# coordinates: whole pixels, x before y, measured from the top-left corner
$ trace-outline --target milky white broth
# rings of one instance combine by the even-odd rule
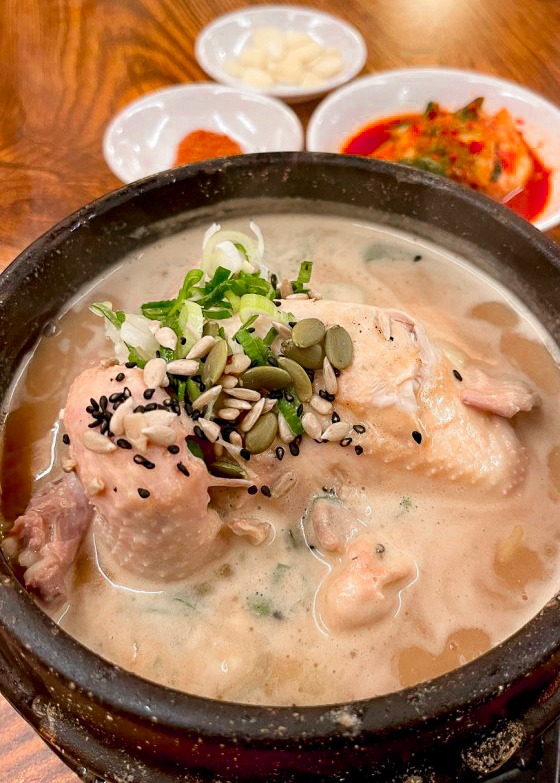
[[[559,371],[544,343],[545,332],[512,295],[461,259],[392,229],[330,217],[282,215],[258,217],[266,242],[265,264],[280,277],[294,277],[302,257],[314,260],[312,284],[324,297],[401,308],[422,319],[433,339],[465,347],[499,367],[504,357],[537,386],[543,402],[541,409],[517,416],[512,423],[530,455],[529,473],[523,486],[510,496],[479,492],[443,478],[436,479],[373,462],[370,485],[354,484],[351,477],[321,475],[321,447],[307,439],[297,460],[281,467],[297,470],[299,482],[292,494],[277,500],[248,495],[245,490],[214,492],[213,504],[224,515],[237,508],[273,523],[275,534],[271,542],[258,547],[232,534],[224,554],[184,581],[172,583],[145,582],[118,571],[97,545],[91,530],[78,558],[70,601],[53,615],[62,628],[103,657],[156,682],[208,697],[258,704],[316,704],[350,700],[386,693],[437,675],[473,659],[520,628],[557,592],[559,582],[557,509],[560,495]],[[128,258],[83,290],[61,320],[56,334],[42,339],[12,392],[4,455],[4,511],[16,510],[31,489],[29,474],[41,483],[59,474],[61,448],[57,417],[72,379],[100,356],[113,355],[100,320],[87,311],[90,301],[112,300],[114,307],[133,312],[141,302],[173,295],[184,274],[186,264],[198,261],[205,225],[156,243]],[[306,545],[300,523],[317,488],[335,487],[355,518],[356,531],[369,527],[415,561],[414,576],[400,593],[395,612],[364,628],[336,633],[327,632],[314,599],[330,568],[317,552]],[[223,225],[247,230],[246,221],[235,219]]]

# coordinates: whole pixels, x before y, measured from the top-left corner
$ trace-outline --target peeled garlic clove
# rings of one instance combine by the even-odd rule
[[[265,67],[266,63],[266,52],[262,47],[250,46],[243,50],[239,56],[238,61],[244,67],[252,67],[261,69]]]
[[[301,87],[318,87],[324,84],[325,80],[321,78],[312,72],[305,73],[305,75],[301,83]]]
[[[277,82],[285,84],[296,85],[300,84],[304,76],[302,67],[298,60],[294,60],[290,62],[285,62],[282,68],[278,68],[275,72],[275,77]]]
[[[224,68],[225,72],[232,76],[236,78],[241,78],[243,73],[244,69],[238,59],[228,59],[224,64]]]
[[[298,48],[297,55],[303,64],[309,63],[319,57],[323,52],[323,47],[315,41],[311,40],[304,46]]]
[[[333,77],[340,72],[342,65],[342,59],[340,56],[330,55],[319,58],[311,66],[312,72],[320,78],[324,79],[328,79]]]
[[[295,30],[289,30],[286,34],[285,38],[285,42],[288,49],[294,50],[307,44],[313,41],[308,34]]]
[[[274,79],[265,71],[261,69],[251,67],[249,68],[245,68],[243,72],[242,78],[245,83],[258,88],[265,89],[274,86]]]

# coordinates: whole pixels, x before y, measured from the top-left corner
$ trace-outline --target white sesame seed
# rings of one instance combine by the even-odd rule
[[[215,338],[210,335],[206,335],[197,341],[192,347],[185,358],[188,360],[198,359],[206,355],[211,349],[216,341]]]
[[[240,387],[230,389],[226,389],[226,393],[230,396],[238,399],[251,401],[256,403],[261,397],[260,393],[257,391]]]
[[[247,414],[241,423],[239,428],[245,433],[249,431],[256,423],[262,413],[265,402],[265,398],[261,398],[254,406],[252,410]]]
[[[169,327],[162,327],[156,331],[155,336],[156,339],[161,346],[169,349],[174,351],[177,346],[177,336],[175,332]]]
[[[166,371],[166,363],[164,359],[160,358],[154,358],[147,362],[144,368],[144,382],[147,388],[156,388],[169,385],[169,380]]]
[[[340,422],[329,425],[322,434],[322,439],[326,441],[338,442],[346,437],[352,429],[352,425],[340,420]]]
[[[82,441],[84,446],[88,449],[96,453],[108,453],[116,450],[117,446],[107,437],[96,431],[89,429],[82,434]]]
[[[222,390],[222,385],[217,385],[208,389],[199,396],[195,401],[192,406],[194,410],[201,410],[206,405],[210,405],[217,399],[220,394]]]
[[[185,376],[191,376],[197,374],[199,370],[199,364],[196,360],[178,359],[167,364],[167,372],[178,375]]]

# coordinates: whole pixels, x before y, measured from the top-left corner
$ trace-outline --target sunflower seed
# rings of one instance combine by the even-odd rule
[[[222,385],[216,385],[207,390],[201,394],[196,399],[192,404],[193,410],[202,410],[206,405],[210,405],[217,399],[220,394],[222,390]]]
[[[234,375],[222,375],[219,379],[219,381],[222,386],[224,390],[231,389],[235,388],[238,383],[238,378]]]
[[[281,439],[284,443],[289,443],[293,441],[296,437],[284,416],[280,412],[278,415],[278,429],[279,435]]]
[[[280,475],[270,486],[272,497],[279,498],[285,496],[290,490],[294,488],[297,483],[297,477],[294,471],[290,470]]]
[[[287,301],[288,300],[300,300],[307,299],[309,298],[307,293],[292,293],[285,297]]]
[[[204,336],[195,343],[185,357],[188,360],[198,359],[207,355],[215,343],[215,338],[210,335]]]
[[[284,278],[281,282],[280,289],[280,293],[282,298],[286,298],[294,293],[291,284],[287,278]]]
[[[338,390],[338,384],[337,379],[332,366],[328,358],[325,356],[323,363],[323,375],[326,391],[331,394],[336,394]]]
[[[268,449],[275,439],[278,428],[278,418],[274,413],[270,412],[263,415],[245,436],[245,446],[251,454],[258,454],[263,452]]]
[[[191,376],[199,373],[199,364],[197,360],[178,359],[167,364],[167,371],[170,373],[181,376]]]
[[[169,349],[174,351],[177,346],[177,335],[171,328],[167,327],[160,327],[155,333],[155,337],[158,342],[161,346]]]
[[[338,442],[339,441],[346,437],[352,428],[352,426],[346,422],[341,421],[336,423],[329,425],[322,434],[322,439],[326,441]]]
[[[236,375],[240,374],[249,368],[251,363],[251,359],[245,354],[240,353],[231,356],[226,366],[226,372]]]
[[[169,385],[169,380],[166,371],[167,366],[165,360],[161,358],[154,358],[147,362],[144,368],[144,382],[147,388],[155,388]]]
[[[326,331],[324,344],[325,346],[325,352],[332,366],[340,370],[344,369],[352,363],[353,357],[353,347],[352,340],[348,332],[341,326],[337,325],[331,327]]]
[[[263,408],[265,404],[265,398],[261,398],[254,406],[252,410],[247,414],[241,423],[239,427],[240,430],[247,434],[256,423],[263,412]]]
[[[142,428],[141,433],[148,438],[148,440],[157,445],[164,446],[168,446],[172,444],[176,441],[176,434],[174,428],[161,424],[156,424]]]
[[[156,409],[158,410],[149,411],[142,414],[136,414],[142,417],[139,421],[142,423],[139,425],[144,427],[160,425],[170,426],[176,418],[176,414],[171,411]]]
[[[332,404],[327,400],[325,400],[318,395],[313,395],[310,401],[311,407],[321,415],[328,415],[332,412],[333,408]]]
[[[250,402],[246,400],[242,400],[233,398],[234,399],[229,399],[227,403],[229,408],[234,408],[240,410],[251,410],[253,406]]]
[[[243,441],[241,436],[237,431],[233,431],[230,435],[230,443],[237,446],[242,446]]]
[[[219,418],[223,419],[227,421],[233,421],[237,419],[241,412],[241,411],[233,408],[227,407],[228,408],[223,408],[219,410],[217,414]]]
[[[116,411],[112,415],[110,423],[110,431],[116,436],[121,436],[124,432],[124,420],[127,415],[131,414],[135,405],[134,398],[130,397],[120,404]]]
[[[263,408],[262,413],[266,413],[274,409],[275,405],[276,407],[277,400],[272,398],[265,398],[265,403]]]
[[[296,323],[293,329],[292,340],[295,346],[299,348],[309,348],[320,343],[324,338],[326,330],[323,322],[316,318],[306,318]]]
[[[271,320],[271,326],[275,328],[281,338],[286,339],[290,339],[292,335],[292,329],[287,325],[279,321]]]
[[[222,339],[218,339],[207,356],[202,372],[202,380],[206,387],[214,385],[223,373],[225,368],[228,356],[228,349],[227,342]]]
[[[256,403],[261,397],[259,392],[251,389],[247,389],[242,387],[237,387],[230,389],[226,389],[226,393],[230,396],[238,399],[251,401]]]
[[[210,442],[215,443],[219,437],[221,431],[219,425],[215,422],[209,420],[205,418],[198,419],[198,424]]]
[[[308,435],[314,439],[321,439],[322,429],[320,422],[312,412],[308,412],[303,415],[302,420],[302,425],[307,435]]]
[[[90,429],[83,433],[82,438],[83,445],[88,449],[96,453],[109,453],[116,450],[117,446],[107,437],[96,431]]]

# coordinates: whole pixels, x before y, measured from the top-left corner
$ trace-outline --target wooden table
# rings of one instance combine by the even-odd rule
[[[245,5],[241,0],[9,0],[0,0],[0,270],[22,249],[62,217],[120,184],[104,163],[100,146],[104,128],[116,111],[135,98],[166,85],[207,79],[194,59],[194,40],[200,28],[218,15]],[[560,101],[560,3],[553,0],[344,0],[309,0],[309,4],[341,14],[364,34],[369,50],[366,72],[399,67],[437,65],[474,69],[519,81],[554,101]],[[70,783],[77,780],[0,696],[0,783]],[[306,122],[316,104],[295,106],[301,120]],[[560,227],[549,233],[560,242]]]

